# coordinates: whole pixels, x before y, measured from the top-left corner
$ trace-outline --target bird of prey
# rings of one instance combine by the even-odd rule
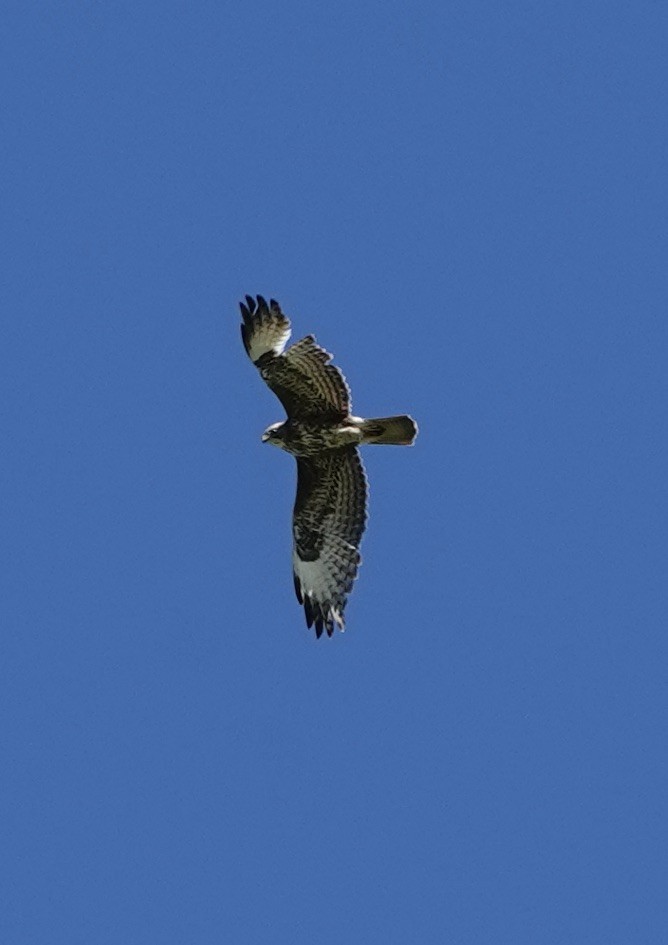
[[[287,413],[287,420],[268,426],[261,439],[295,455],[297,464],[297,490],[293,516],[293,564],[294,586],[299,603],[304,605],[307,627],[314,626],[318,639],[324,631],[331,637],[335,626],[344,631],[344,609],[361,561],[359,549],[367,514],[367,482],[357,446],[364,444],[412,445],[418,432],[416,422],[407,415],[370,419],[351,416],[351,394],[342,372],[330,362],[332,357],[309,334],[285,350],[291,331],[290,322],[274,299],[268,303],[259,294],[256,299],[249,296],[240,305],[242,317],[241,333],[246,352]]]

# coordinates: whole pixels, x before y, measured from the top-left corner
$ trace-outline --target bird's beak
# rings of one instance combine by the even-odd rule
[[[266,433],[263,433],[261,437],[261,441],[264,443],[268,441],[269,439],[269,434],[265,432]]]

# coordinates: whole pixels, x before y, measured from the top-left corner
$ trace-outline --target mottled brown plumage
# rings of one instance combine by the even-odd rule
[[[243,344],[249,356],[285,408],[288,420],[268,427],[262,438],[293,454],[297,458],[298,482],[293,518],[293,565],[295,589],[299,601],[304,607],[308,627],[313,625],[319,638],[325,630],[330,637],[335,627],[344,630],[344,609],[361,561],[359,548],[367,517],[367,482],[357,446],[367,443],[412,445],[418,427],[408,415],[366,420],[351,415],[351,393],[341,371],[330,363],[331,357],[310,334],[286,350],[291,324],[276,301],[246,296],[246,303],[241,303]]]

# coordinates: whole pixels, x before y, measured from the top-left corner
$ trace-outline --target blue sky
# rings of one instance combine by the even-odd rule
[[[1,173],[3,271],[0,650],[0,938],[16,945],[221,943],[656,943],[666,940],[666,412],[668,15],[660,3],[512,3],[250,3],[9,3],[3,12]],[[347,373],[358,414],[412,413],[422,430],[415,449],[366,449],[372,511],[345,634],[316,642],[293,596],[289,556],[295,474],[291,458],[260,444],[260,432],[283,413],[245,358],[238,333],[238,299],[257,292],[280,299],[298,337],[312,331]]]

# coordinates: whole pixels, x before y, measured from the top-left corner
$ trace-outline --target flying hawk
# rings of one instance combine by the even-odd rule
[[[366,521],[367,481],[357,446],[363,444],[413,445],[418,427],[409,415],[370,419],[351,416],[351,394],[342,372],[330,362],[332,357],[309,335],[284,350],[291,333],[290,322],[273,298],[268,304],[260,295],[240,304],[243,321],[241,331],[246,352],[271,390],[277,395],[287,414],[287,420],[269,426],[261,438],[296,456],[298,479],[293,518],[293,568],[296,596],[305,609],[307,627],[314,625],[318,639],[325,630],[331,638],[335,626],[344,631],[344,609],[361,561],[359,548]]]

